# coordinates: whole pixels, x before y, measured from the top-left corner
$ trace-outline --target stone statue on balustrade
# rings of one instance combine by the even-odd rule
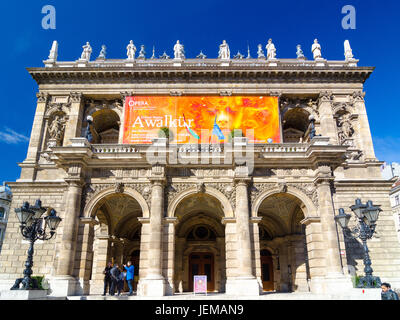
[[[84,47],[83,45],[83,51],[81,57],[81,59],[79,60],[90,61],[90,59],[92,51],[92,47],[91,47],[89,42],[88,41]]]
[[[275,60],[276,58],[276,50],[275,46],[272,41],[272,39],[269,39],[268,42],[267,46],[266,44],[267,54],[267,60]]]
[[[141,48],[139,54],[138,59],[142,59],[142,60],[146,59],[145,54],[146,54],[145,50],[145,46],[143,45],[141,45]]]
[[[301,45],[297,45],[297,49],[296,56],[297,54],[297,59],[303,59],[304,61],[305,57],[303,51],[301,48]]]
[[[134,60],[135,58],[135,56],[137,49],[134,44],[132,39],[131,41],[130,39],[130,42],[127,47],[127,59],[130,60]]]
[[[229,46],[226,41],[227,40],[223,40],[223,42],[220,46],[218,58],[220,59],[224,59],[226,60],[230,59],[230,51]]]
[[[179,40],[178,40],[174,47],[174,59],[185,59],[184,45],[180,44]]]
[[[265,57],[265,55],[263,51],[262,44],[259,44],[258,47],[257,56],[258,54],[258,59],[264,59]]]
[[[105,60],[106,58],[106,46],[104,45],[102,45],[102,48],[99,55],[97,59],[100,60]]]
[[[319,44],[317,39],[315,39],[311,49],[313,54],[314,60],[321,59],[322,59],[322,54],[321,45]]]

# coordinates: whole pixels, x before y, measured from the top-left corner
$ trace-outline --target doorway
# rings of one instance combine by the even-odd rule
[[[260,254],[261,256],[261,273],[262,277],[263,291],[274,291],[274,283],[273,266],[273,262],[271,254],[268,250],[261,250]]]
[[[199,275],[207,275],[207,292],[211,292],[215,290],[214,274],[214,255],[211,253],[196,252],[191,254],[189,258],[189,291],[193,292],[193,284],[194,276]]]

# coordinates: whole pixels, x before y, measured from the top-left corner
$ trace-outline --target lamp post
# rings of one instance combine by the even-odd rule
[[[25,202],[21,208],[14,209],[20,224],[20,230],[24,239],[30,241],[30,246],[28,250],[28,258],[25,263],[24,278],[17,279],[11,290],[32,290],[39,289],[37,281],[31,278],[32,272],[34,248],[34,243],[38,240],[49,240],[53,237],[58,226],[62,219],[56,216],[56,210],[49,208],[43,208],[40,200],[37,200],[34,206],[30,206],[28,202]],[[47,216],[42,217],[45,212],[47,212]],[[19,287],[22,282],[22,288]]]
[[[362,239],[364,253],[364,267],[365,277],[360,278],[360,282],[357,287],[360,288],[379,288],[381,284],[380,278],[372,276],[373,270],[370,264],[372,264],[369,256],[369,252],[367,244],[367,240],[372,238],[376,227],[376,221],[378,220],[379,214],[382,210],[379,206],[374,206],[372,201],[367,201],[367,204],[363,204],[360,199],[356,199],[355,205],[350,206],[350,208],[356,216],[358,220],[358,225],[351,230],[347,227],[351,216],[350,214],[346,214],[342,208],[339,209],[339,215],[335,216],[335,220],[341,227],[344,231],[345,236]]]

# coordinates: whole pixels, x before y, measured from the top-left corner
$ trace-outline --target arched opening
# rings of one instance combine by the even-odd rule
[[[284,114],[283,119],[283,141],[286,143],[301,143],[305,141],[307,137],[309,125],[309,113],[301,108],[294,108],[289,110]]]
[[[119,139],[120,119],[119,115],[115,111],[108,109],[102,109],[97,111],[92,114],[93,120],[93,143],[98,144],[117,144]]]
[[[260,273],[264,291],[279,291],[283,292],[300,291],[309,291],[308,284],[309,276],[305,230],[301,222],[305,217],[302,208],[304,207],[301,201],[296,197],[287,193],[276,193],[264,199],[261,203],[258,210],[258,216],[262,218],[259,228],[260,254],[261,268]]]
[[[214,197],[204,193],[197,193],[186,197],[179,203],[176,209],[175,214],[179,221],[176,227],[176,240],[175,261],[174,280],[175,286],[179,292],[193,292],[193,280],[196,275],[207,275],[207,290],[210,292],[224,292],[226,279],[225,270],[225,242],[224,227],[221,222],[224,212],[221,203]]]
[[[142,210],[138,201],[129,195],[113,193],[105,196],[98,201],[94,207],[92,217],[96,217],[99,223],[95,229],[93,251],[94,256],[93,261],[92,278],[91,293],[100,293],[100,290],[104,276],[102,272],[108,262],[117,263],[122,268],[128,261],[132,261],[135,267],[135,275],[134,288],[137,287],[140,257],[141,224],[138,218],[143,216]],[[128,290],[126,282],[123,289]]]

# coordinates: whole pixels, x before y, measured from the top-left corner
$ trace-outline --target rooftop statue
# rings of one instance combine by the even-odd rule
[[[179,40],[178,40],[174,47],[174,59],[185,59],[184,45],[180,44]]]
[[[314,58],[314,60],[321,59],[322,59],[321,49],[321,45],[319,44],[317,38],[316,40],[315,38],[314,43],[312,46],[312,51]]]
[[[345,40],[344,44],[345,54],[345,60],[348,61],[350,60],[354,60],[354,56],[352,52],[351,46],[350,45],[349,40]]]
[[[223,42],[220,46],[218,58],[221,59],[230,59],[230,53],[229,46],[226,42],[226,40],[223,40]]]
[[[152,55],[150,59],[156,59],[155,52],[155,48],[153,45],[153,48]]]
[[[133,42],[133,40],[130,40],[130,42],[127,47],[127,59],[129,60],[133,60],[135,59],[135,55],[137,50]]]
[[[260,44],[259,43],[258,48],[257,54],[259,59],[264,58],[265,58],[264,52],[263,51],[262,44]]]
[[[146,54],[145,50],[145,46],[143,45],[141,45],[141,48],[139,54],[138,59],[145,59],[145,54]]]
[[[102,45],[102,48],[99,55],[97,59],[104,60],[106,59],[106,46],[104,45]]]
[[[247,51],[248,53],[246,59],[251,59],[252,58],[250,54],[250,50],[248,45],[248,50]]]
[[[91,53],[92,53],[92,49],[89,42],[88,41],[84,47],[83,45],[83,51],[81,56],[81,60],[90,61]]]
[[[272,60],[276,59],[276,50],[275,46],[272,41],[272,39],[269,39],[268,42],[267,46],[266,44],[267,54],[267,58],[268,60]]]
[[[57,41],[53,41],[53,42],[48,59],[54,61],[56,61],[58,56],[58,43]]]
[[[297,45],[296,49],[297,48],[296,56],[297,54],[297,59],[305,59],[304,53],[303,52],[301,48],[301,45]]]

